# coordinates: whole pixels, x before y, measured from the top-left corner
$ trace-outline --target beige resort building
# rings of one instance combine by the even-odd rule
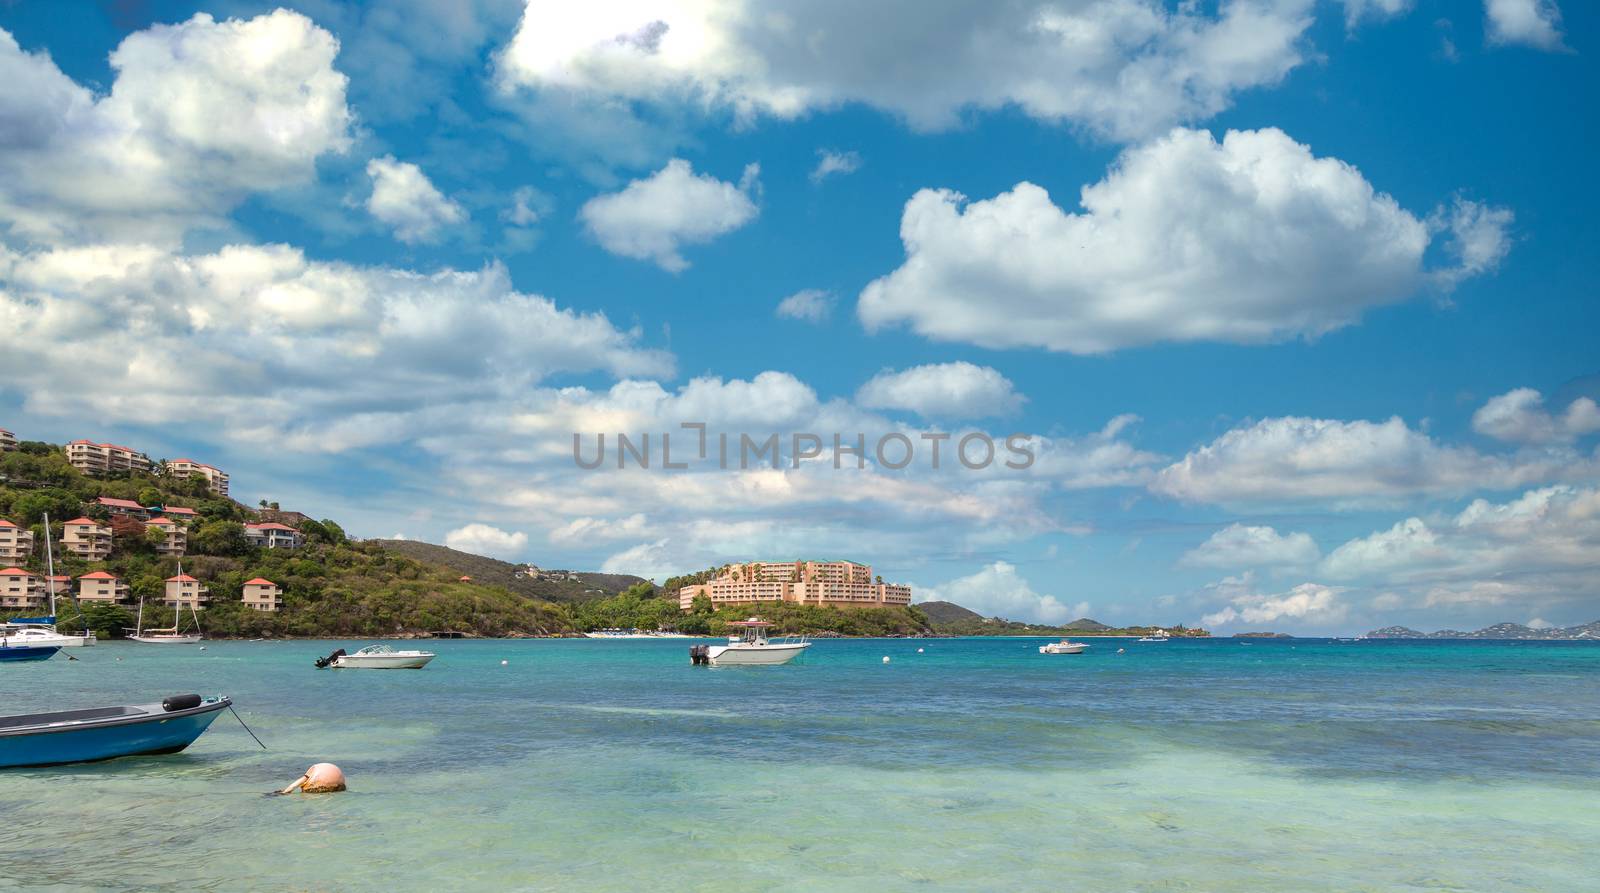
[[[0,570],[0,608],[31,608],[41,605],[45,600],[43,579],[34,574],[18,567],[8,567]]]
[[[847,561],[824,562],[810,561],[754,562],[731,565],[719,576],[705,583],[683,587],[678,593],[681,610],[689,610],[697,596],[705,595],[714,606],[780,601],[806,605],[871,607],[908,605],[911,601],[911,589],[908,585],[874,582],[871,566]]]
[[[128,584],[115,575],[105,571],[97,571],[78,577],[78,600],[108,604],[126,603],[131,600],[130,588]]]
[[[171,519],[163,516],[153,519],[147,523],[147,529],[155,529],[161,531],[165,538],[156,547],[158,553],[166,556],[181,557],[186,554],[187,538],[187,533],[184,527]]]
[[[209,488],[214,494],[225,498],[229,496],[229,475],[216,467],[189,459],[177,459],[166,462],[166,472],[169,476],[180,479],[186,479],[197,476],[204,478]]]
[[[246,582],[243,586],[242,600],[245,605],[258,611],[273,612],[280,610],[283,601],[281,588],[271,581],[263,578],[256,578]]]
[[[0,452],[6,452],[18,449],[18,441],[15,435],[7,429],[0,429]]]
[[[69,462],[80,471],[91,476],[101,477],[108,474],[133,472],[150,473],[154,467],[151,460],[143,454],[130,448],[107,443],[95,443],[88,440],[77,440],[67,444],[66,451]]]
[[[169,607],[203,607],[210,597],[208,588],[198,580],[186,574],[180,574],[165,581],[164,603]]]
[[[7,519],[0,519],[0,562],[11,564],[26,562],[32,554],[34,539],[32,532],[22,528]]]
[[[112,544],[112,529],[86,517],[82,517],[66,522],[63,526],[62,546],[66,551],[90,561],[102,561],[109,556]]]

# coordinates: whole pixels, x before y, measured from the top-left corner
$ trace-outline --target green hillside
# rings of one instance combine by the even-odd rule
[[[648,582],[640,577],[628,575],[576,572],[577,580],[557,580],[533,578],[521,573],[525,565],[515,564],[420,541],[379,539],[366,541],[391,551],[422,561],[450,568],[472,577],[474,582],[501,586],[512,592],[532,598],[565,603],[591,600],[613,596],[635,585]]]
[[[108,521],[107,511],[93,502],[99,496],[135,500],[142,505],[193,508],[199,518],[189,525],[189,554],[182,559],[183,570],[208,586],[212,599],[200,616],[206,633],[217,636],[361,636],[400,635],[450,630],[479,635],[550,635],[576,632],[569,614],[557,605],[490,581],[460,582],[456,568],[399,553],[378,542],[351,542],[333,520],[304,522],[307,546],[293,551],[256,548],[244,538],[244,522],[254,519],[254,511],[236,502],[210,494],[203,481],[138,474],[103,480],[80,474],[57,446],[27,441],[18,451],[0,454],[0,516],[34,531],[36,548],[25,568],[42,574],[45,568],[43,518],[47,512],[54,524],[82,516]],[[146,598],[145,625],[171,625],[171,611],[158,606],[164,594],[163,580],[178,573],[178,560],[158,555],[151,543],[120,521],[110,557],[95,563],[57,553],[56,573],[77,577],[95,570],[109,570],[130,584],[132,596]],[[255,612],[240,601],[243,581],[259,576],[272,580],[284,588],[284,609],[274,613]],[[99,605],[84,610],[87,626],[113,638],[135,622],[131,608]],[[76,628],[77,616],[70,606],[60,606],[64,628]]]

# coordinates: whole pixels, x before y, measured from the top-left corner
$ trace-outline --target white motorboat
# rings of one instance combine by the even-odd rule
[[[315,664],[319,668],[415,669],[424,667],[436,656],[433,652],[414,650],[397,650],[387,644],[374,644],[361,649],[354,653],[345,653],[343,649],[336,650],[326,658],[318,659]]]
[[[1150,635],[1138,639],[1137,641],[1149,643],[1158,642],[1166,642],[1170,639],[1170,635],[1165,629],[1157,629]]]
[[[766,633],[771,624],[753,617],[748,620],[731,622],[729,626],[739,629],[739,634],[730,636],[728,645],[697,645],[690,648],[692,663],[713,666],[758,665],[781,665],[792,661],[810,647],[811,643],[803,636],[771,640]]]
[[[1068,639],[1064,639],[1059,642],[1049,643],[1039,647],[1039,654],[1080,654],[1090,645],[1086,643],[1078,643],[1072,642]]]

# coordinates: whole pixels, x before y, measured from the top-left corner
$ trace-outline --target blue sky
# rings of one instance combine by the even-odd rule
[[[108,439],[228,468],[236,495],[342,519],[359,536],[405,535],[541,564],[663,575],[742,558],[849,555],[935,596],[1022,619],[1188,622],[1228,629],[1350,632],[1398,622],[1430,629],[1510,620],[1564,625],[1600,619],[1600,470],[1594,243],[1594,10],[1545,0],[1173,3],[1136,0],[999,4],[753,4],[737,0],[609,3],[578,12],[512,0],[354,5],[316,0],[283,8],[251,2],[0,5],[0,316],[14,340],[0,356],[0,425],[27,439]],[[1028,432],[1041,460],[1025,472],[908,468],[581,472],[571,462],[572,433],[673,431],[685,420],[730,433]]]

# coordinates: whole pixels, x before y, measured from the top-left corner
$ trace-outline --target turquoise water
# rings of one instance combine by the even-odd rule
[[[314,671],[311,660],[349,642],[208,643],[206,649],[107,643],[43,663],[0,665],[2,712],[148,701],[172,692],[229,693],[268,748],[264,753],[227,714],[185,754],[0,774],[0,888],[171,890],[1012,890],[1047,887],[1110,891],[1595,891],[1600,880],[1600,644],[1178,641],[1154,645],[1099,639],[1085,656],[1039,656],[1036,640],[822,640],[800,664],[779,668],[691,668],[685,641],[442,641],[427,645],[441,655],[424,671]],[[340,764],[352,789],[340,795],[264,797],[319,760]]]

